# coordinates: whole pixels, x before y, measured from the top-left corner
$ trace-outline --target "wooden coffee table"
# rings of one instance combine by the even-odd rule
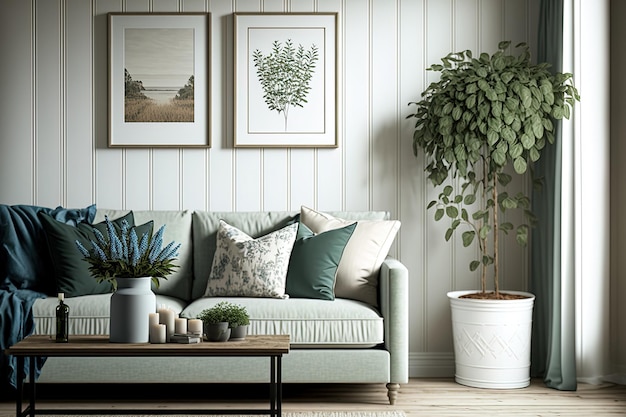
[[[290,340],[288,335],[248,335],[244,341],[228,342],[205,342],[193,344],[180,344],[176,343],[158,344],[141,343],[131,344],[109,343],[108,336],[70,336],[70,343],[57,343],[49,336],[36,335],[28,337],[7,349],[6,354],[17,356],[17,369],[22,371],[25,360],[30,360],[30,380],[28,396],[29,404],[24,409],[24,373],[19,371],[17,377],[16,417],[21,417],[39,414],[76,414],[77,409],[36,409],[35,359],[39,357],[174,357],[178,356],[191,357],[270,357],[270,408],[266,410],[253,409],[201,410],[196,409],[184,410],[149,409],[145,410],[131,409],[115,409],[89,410],[88,413],[93,414],[97,411],[107,414],[134,414],[139,412],[145,414],[268,414],[273,417],[281,416],[282,410],[282,355],[289,353]]]

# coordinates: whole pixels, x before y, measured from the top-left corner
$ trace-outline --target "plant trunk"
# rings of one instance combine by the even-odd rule
[[[493,263],[494,261],[494,284],[495,298],[498,299],[500,298],[499,290],[498,275],[499,271],[498,246],[499,228],[498,217],[499,211],[498,194],[497,185],[498,181],[498,177],[497,173],[494,173],[492,194],[494,203],[493,220],[493,232],[494,240],[493,238],[494,250],[493,252],[494,256]]]
[[[487,252],[487,233],[484,238],[480,235],[482,229],[485,225],[485,220],[481,221],[481,226],[478,231],[479,235],[478,237],[480,242],[480,252],[482,269],[481,270],[481,292],[486,295],[487,287],[487,265],[484,257]],[[483,167],[482,190],[482,197],[483,205],[487,200],[487,187],[489,183],[487,173],[487,161],[483,158]]]

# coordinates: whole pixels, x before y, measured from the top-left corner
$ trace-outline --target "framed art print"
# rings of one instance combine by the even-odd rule
[[[159,13],[108,13],[109,51],[109,147],[210,147],[210,13],[179,13],[175,14]]]
[[[234,147],[337,147],[337,13],[234,13]]]

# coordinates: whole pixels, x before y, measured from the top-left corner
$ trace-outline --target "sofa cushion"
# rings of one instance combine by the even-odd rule
[[[192,298],[196,299],[201,297],[205,294],[216,248],[217,234],[221,220],[237,228],[251,237],[256,238],[280,229],[294,222],[295,213],[291,212],[220,212],[194,211],[193,216],[193,241],[194,275]]]
[[[300,222],[298,226],[298,234],[292,251],[287,275],[286,292],[290,297],[305,298],[315,298],[329,300],[335,300],[334,290],[337,268],[347,243],[357,224],[349,225],[345,227],[325,232],[315,235],[307,226]]]
[[[0,248],[0,285],[8,280],[17,288],[39,291],[54,295],[55,285],[52,272],[52,261],[48,253],[45,238],[45,233],[37,214],[41,212],[47,213],[54,219],[73,226],[82,221],[93,222],[97,207],[93,205],[79,209],[70,209],[59,207],[54,209],[44,207],[25,205],[0,205],[0,228],[4,229]]]
[[[70,342],[72,335],[102,335],[109,334],[110,326],[110,302],[111,294],[96,294],[66,299],[65,303],[70,307],[69,318],[69,328]],[[33,306],[33,314],[36,327],[33,334],[55,334],[55,311],[58,301],[55,296],[36,300]],[[156,306],[167,306],[179,315],[187,303],[177,298],[156,294]]]
[[[192,217],[191,212],[186,210],[182,211],[134,210],[133,212],[136,224],[143,224],[150,221],[154,221],[154,230],[158,230],[162,225],[166,225],[162,241],[166,243],[173,241],[181,244],[178,257],[174,263],[180,266],[166,279],[161,279],[159,288],[152,288],[155,293],[190,301],[193,278],[193,249],[191,227]],[[126,210],[98,209],[94,221],[101,222],[106,214],[110,218],[118,218],[130,212]]]
[[[230,225],[222,220],[217,235],[216,248],[205,296],[241,296],[285,298],[285,282],[290,258],[297,232],[298,225],[294,223],[271,233],[255,239],[235,227]]]
[[[90,265],[76,247],[77,239],[86,249],[92,249],[91,241],[98,241],[93,231],[94,227],[107,237],[106,222],[101,222],[96,224],[80,223],[75,227],[70,226],[55,220],[45,213],[40,213],[41,220],[45,230],[48,247],[53,262],[58,292],[64,293],[66,297],[74,297],[82,295],[112,293],[112,285],[108,282],[102,282],[98,283],[89,270]],[[123,221],[127,221],[131,228],[135,228],[137,235],[141,238],[145,233],[152,234],[153,223],[149,222],[143,225],[135,227],[133,213],[129,212],[125,216],[112,220],[112,224],[119,232]]]
[[[228,301],[245,307],[250,316],[249,334],[290,334],[292,347],[311,347],[317,348],[328,347],[341,348],[372,347],[383,342],[384,333],[383,319],[374,307],[358,301],[338,298],[332,301],[313,299],[281,299],[238,297],[212,297],[195,300],[181,313],[181,317],[194,318],[203,310],[212,307],[220,301]]]
[[[335,286],[335,296],[363,301],[374,306],[378,303],[377,297],[378,277],[382,263],[386,257],[400,227],[400,222],[396,220],[359,220],[355,229],[344,251],[338,268]],[[300,220],[315,233],[319,233],[343,227],[355,221],[336,217],[330,214],[318,211],[302,206]]]

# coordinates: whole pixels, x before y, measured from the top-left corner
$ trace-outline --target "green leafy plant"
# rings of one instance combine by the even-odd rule
[[[292,40],[288,39],[284,46],[278,41],[273,42],[272,51],[265,57],[258,48],[252,53],[254,64],[257,69],[257,75],[264,92],[264,99],[269,109],[283,114],[285,130],[287,130],[289,107],[302,107],[311,88],[310,83],[314,73],[315,63],[318,59],[318,47],[313,44],[309,50],[305,51],[303,46],[299,45],[297,49],[293,46]]]
[[[106,237],[97,228],[92,228],[97,241],[91,241],[91,248],[87,249],[77,240],[75,245],[90,265],[89,270],[99,283],[105,281],[109,282],[117,289],[116,278],[128,278],[151,277],[154,284],[158,287],[160,283],[158,279],[165,279],[179,266],[174,264],[180,245],[172,242],[162,247],[165,224],[155,234],[145,233],[140,237],[136,233],[135,228],[131,228],[126,220],[123,220],[119,232],[107,216],[105,220],[107,233]]]
[[[221,301],[211,308],[204,310],[196,317],[201,320],[206,324],[213,324],[221,322],[228,322],[230,328],[247,325],[249,324],[249,315],[245,307],[225,301]]]
[[[531,64],[529,47],[524,43],[518,44],[522,54],[516,56],[505,53],[510,44],[507,40],[498,44],[498,51],[491,55],[483,53],[476,59],[469,50],[449,54],[441,60],[442,64],[432,65],[428,70],[440,72],[440,80],[432,83],[422,94],[422,100],[408,104],[417,106],[415,113],[407,117],[416,119],[413,137],[413,150],[416,156],[422,151],[426,156],[426,174],[435,187],[449,180],[436,200],[430,202],[427,208],[435,208],[435,221],[448,218],[451,223],[444,236],[448,241],[457,229],[463,226],[462,243],[466,247],[477,241],[479,249],[479,258],[470,262],[470,270],[474,271],[481,265],[481,297],[487,297],[487,267],[493,266],[495,298],[502,298],[498,285],[499,272],[498,239],[500,232],[506,233],[515,230],[518,244],[527,245],[529,229],[537,221],[530,210],[530,198],[522,192],[510,196],[506,189],[513,177],[506,170],[511,164],[516,174],[524,174],[534,162],[540,158],[542,150],[555,140],[553,119],[569,118],[574,102],[580,100],[578,92],[572,84],[572,74],[550,73],[549,64]],[[526,221],[516,226],[500,218],[501,212],[518,208],[524,211]]]

